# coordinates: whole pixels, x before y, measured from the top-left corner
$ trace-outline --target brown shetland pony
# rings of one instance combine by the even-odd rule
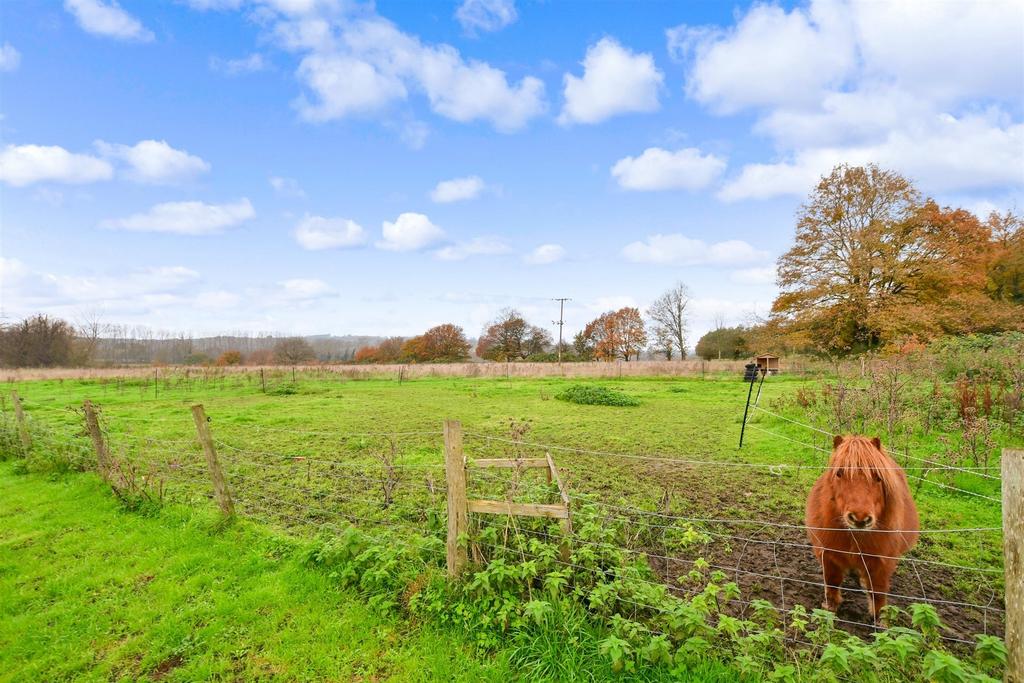
[[[812,487],[807,503],[805,522],[810,542],[822,568],[825,590],[824,608],[835,612],[842,601],[839,587],[851,569],[859,576],[861,586],[867,591],[869,611],[876,620],[889,592],[891,579],[900,557],[916,544],[919,527],[918,515],[903,471],[882,449],[880,439],[860,436],[834,436],[834,449],[827,468]]]

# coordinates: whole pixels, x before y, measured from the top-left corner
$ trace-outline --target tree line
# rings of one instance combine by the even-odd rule
[[[880,167],[840,165],[823,177],[797,213],[793,245],[777,260],[777,283],[780,291],[768,316],[734,328],[720,322],[694,345],[696,354],[705,359],[747,357],[757,352],[818,354],[833,357],[876,350],[912,348],[945,337],[1024,330],[1024,221],[1012,211],[980,217],[962,208],[944,207],[921,193],[904,175]],[[474,347],[462,327],[446,322],[413,337],[286,337],[245,334],[196,340],[183,335],[155,336],[144,328],[100,325],[95,319],[76,326],[41,314],[13,324],[0,325],[0,366],[25,366],[150,363],[219,364],[295,364],[312,362],[407,363],[467,361],[474,355],[487,361],[543,361],[636,360],[643,354],[672,360],[685,358],[689,352],[687,330],[691,299],[686,285],[678,281],[644,310],[629,306],[599,314],[559,348],[547,330],[530,322],[516,309],[504,309],[482,329]]]

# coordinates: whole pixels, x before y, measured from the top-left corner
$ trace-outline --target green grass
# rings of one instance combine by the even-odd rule
[[[34,421],[61,427],[67,436],[80,432],[81,416],[71,411],[87,397],[97,403],[113,450],[133,456],[167,458],[202,468],[189,405],[204,403],[230,485],[245,511],[299,535],[346,514],[357,523],[398,525],[443,538],[444,494],[432,492],[430,476],[443,483],[443,472],[426,468],[402,479],[396,504],[383,511],[379,503],[380,456],[390,447],[384,437],[344,435],[402,431],[394,440],[399,464],[439,466],[443,461],[441,427],[444,418],[462,421],[468,457],[542,456],[550,450],[574,496],[580,494],[614,505],[695,517],[734,518],[800,524],[806,495],[826,455],[804,444],[830,449],[830,438],[761,413],[752,413],[742,451],[737,446],[747,386],[735,378],[660,378],[608,380],[430,378],[412,381],[327,379],[301,374],[293,384],[289,375],[273,380],[262,394],[258,377],[232,376],[205,381],[107,382],[72,380],[22,383],[17,386]],[[799,531],[784,536],[772,528],[703,525],[711,541],[686,551],[725,566],[749,566],[768,575],[789,567],[789,574],[813,582],[819,578],[807,550],[779,547],[776,556],[757,552],[766,548],[722,535],[805,542]],[[918,585],[934,597],[986,604],[1002,592],[1002,576],[903,564],[893,591],[919,595]],[[915,493],[923,528],[998,527],[1001,521],[997,504],[925,483]],[[998,533],[927,536],[911,554],[918,559],[995,569],[1003,567]],[[610,387],[638,400],[640,405],[622,409],[600,405],[581,405],[552,399],[573,386]],[[765,382],[760,405],[772,408],[811,381],[781,375]],[[985,623],[998,625],[999,614],[946,610],[941,616],[956,621],[952,634],[969,638]],[[999,498],[998,483],[958,474],[942,483]],[[772,581],[740,580],[746,600],[760,596],[779,603]],[[929,456],[943,434],[941,428],[928,435],[915,434],[909,446],[916,455]],[[207,486],[201,471],[181,499],[208,509]],[[802,590],[787,589],[786,601],[813,607],[821,600],[814,585]],[[349,462],[370,474],[357,482],[331,464],[316,465],[316,459]],[[860,596],[848,595],[846,619],[863,620]],[[668,555],[685,554],[664,538],[645,549]],[[511,436],[548,446],[525,446],[505,442]],[[783,411],[795,419],[811,420],[791,406]],[[290,506],[310,506],[298,521]],[[613,456],[658,456],[665,461]],[[666,568],[684,574],[688,565]],[[486,483],[471,477],[471,487]],[[178,494],[171,480],[168,494]],[[174,473],[184,480],[185,468]]]
[[[219,530],[212,514],[167,508],[151,517],[124,512],[93,475],[70,475],[54,480],[12,474],[12,463],[0,463],[0,681],[118,680],[333,680],[450,681],[507,680],[511,673],[502,658],[474,655],[455,636],[375,613],[353,594],[339,590],[327,576],[304,568],[294,558],[294,543],[241,523]]]
[[[557,395],[558,399],[582,405],[599,405],[624,407],[640,406],[640,401],[620,391],[613,390],[603,386],[597,386],[574,384]]]

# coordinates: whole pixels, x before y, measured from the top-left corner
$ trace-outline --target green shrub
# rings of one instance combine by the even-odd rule
[[[557,399],[583,405],[630,406],[637,406],[641,404],[639,400],[619,391],[600,386],[576,384],[571,386],[556,396]]]

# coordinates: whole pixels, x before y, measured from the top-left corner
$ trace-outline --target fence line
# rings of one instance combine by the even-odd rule
[[[909,459],[934,465],[934,467],[926,469],[950,469],[977,476],[999,481],[1001,477],[985,474],[973,470],[993,469],[998,470],[1000,466],[988,466],[962,467],[942,463],[933,460],[912,455],[886,447],[886,452],[901,456]],[[833,435],[826,431],[805,423],[777,414],[755,405],[755,409],[785,421],[831,437]],[[748,427],[751,426],[748,422]]]
[[[923,482],[937,487],[980,498],[991,502],[1002,503],[1001,498],[997,498],[958,487],[931,480],[921,476],[905,473],[908,478]],[[831,453],[831,451],[798,440],[757,426],[749,423],[748,427],[767,434],[780,437],[791,442],[820,451]],[[929,472],[944,469],[956,470],[961,468],[952,467],[946,468],[937,467],[933,468],[911,468],[897,467],[895,468],[871,468],[875,469],[883,469],[908,470],[923,469]],[[978,473],[972,473],[992,479],[999,479],[990,476]],[[829,469],[826,465],[825,470]]]
[[[342,509],[345,504],[383,505],[382,499],[348,496],[344,491],[324,491],[297,486],[290,481],[292,491],[305,497],[322,496],[321,503],[328,502],[335,506],[331,510],[281,498],[266,492],[266,484],[286,482],[286,479],[263,478],[240,471],[247,466],[269,473],[271,468],[300,475],[299,462],[319,464],[354,471],[365,468],[366,476],[318,473],[318,480],[330,482],[347,480],[372,485],[380,485],[381,469],[438,471],[446,466],[440,463],[385,463],[375,459],[364,462],[326,460],[314,457],[289,455],[279,452],[247,449],[215,438],[212,443],[240,456],[283,458],[291,460],[268,463],[249,461],[236,457],[224,461],[228,476],[228,483],[240,507],[247,511],[267,512],[272,518],[285,517],[304,525],[332,526],[342,528],[323,520],[298,517],[273,508],[275,504],[309,512],[316,516],[333,517],[406,531],[411,520],[395,522],[355,515]],[[627,454],[531,442],[467,432],[467,436],[489,443],[511,444],[519,448],[533,448],[607,457],[687,465],[763,468],[773,471],[784,469],[820,469],[818,465],[783,463],[776,464],[696,460],[686,460],[669,457]],[[810,530],[834,530],[828,527],[814,527],[761,520],[690,517],[598,502],[588,502],[598,508],[628,512],[641,520],[621,519],[624,523],[636,523],[655,528],[679,530],[676,522],[731,525],[745,525],[805,531]],[[775,609],[784,614],[795,611],[786,609],[786,583],[821,587],[823,582],[783,576],[778,563],[778,547],[815,550],[820,546],[777,539],[773,540],[726,534],[701,529],[699,533],[722,539],[773,546],[776,552],[777,575],[742,568],[742,556],[733,567],[704,562],[708,568],[739,576],[755,577],[778,583],[782,594],[783,607]],[[304,435],[323,436],[340,439],[370,437],[398,437],[441,436],[438,430],[393,432],[338,433],[225,422],[213,424],[217,427],[251,429],[257,433],[264,431]],[[419,501],[395,501],[380,508],[381,513],[427,514],[428,510],[442,513],[446,490],[441,486],[419,489],[424,482],[407,478],[396,480],[394,491],[407,484],[437,500],[435,505],[424,505]],[[1007,614],[1005,610],[991,604],[983,605],[970,602],[874,591],[870,589],[843,587],[846,592],[882,595],[902,600],[978,610],[984,615],[987,632],[988,613]],[[123,462],[156,465],[177,475],[174,480],[209,488],[209,479],[200,475],[208,470],[199,463],[169,463],[145,458],[136,453]],[[583,540],[573,535],[571,542],[576,545],[609,549],[663,561],[696,564],[697,560],[679,556],[664,555],[624,545]],[[124,438],[149,447],[134,446],[142,451],[188,445],[187,453],[197,455],[195,439],[163,439],[126,433],[110,433],[113,439]],[[43,420],[32,420],[48,432],[33,434],[42,442],[70,445],[86,453],[90,449],[81,435],[64,434],[67,441],[58,441],[57,431],[67,429],[67,424],[56,425]],[[902,560],[913,565],[929,565],[988,574],[1001,574],[1000,570],[976,567],[906,556],[898,557],[850,552],[868,557]],[[965,527],[955,528],[921,529],[921,535],[933,534],[1001,532],[1003,527]],[[907,474],[909,478],[995,502],[1000,499]],[[893,469],[933,471],[939,469],[956,470],[998,481],[999,478],[962,468],[935,463],[936,467],[900,468]],[[830,451],[776,432],[748,424],[762,432],[823,452]],[[444,555],[443,542],[434,536],[422,541],[421,548]],[[600,570],[552,558],[545,558],[562,565],[596,573]],[[257,484],[257,491],[251,495],[259,502],[251,502],[249,491],[240,496],[242,484]],[[523,529],[513,526],[516,534],[534,534],[556,539],[546,532]],[[828,433],[756,407],[763,412],[824,434]],[[836,622],[877,629],[873,624],[836,618]],[[636,578],[671,593],[674,587],[663,583]],[[524,549],[499,546],[478,541],[477,545],[503,548],[525,555]],[[139,422],[172,422],[170,418],[157,419],[131,418]],[[67,415],[76,414],[74,409],[43,408]],[[907,533],[902,530],[873,529],[871,533]],[[973,643],[963,639],[942,635],[943,639],[952,642]],[[670,524],[649,523],[645,518],[672,520]],[[473,479],[487,480],[487,475],[473,471]],[[729,600],[749,607],[755,603],[738,599]],[[638,606],[656,610],[666,608],[634,603]],[[932,463],[927,459],[908,456],[912,459]],[[996,595],[996,587],[993,583],[992,600]],[[496,476],[489,483],[502,482]],[[616,596],[619,601],[632,602]],[[414,546],[406,540],[407,547]]]

